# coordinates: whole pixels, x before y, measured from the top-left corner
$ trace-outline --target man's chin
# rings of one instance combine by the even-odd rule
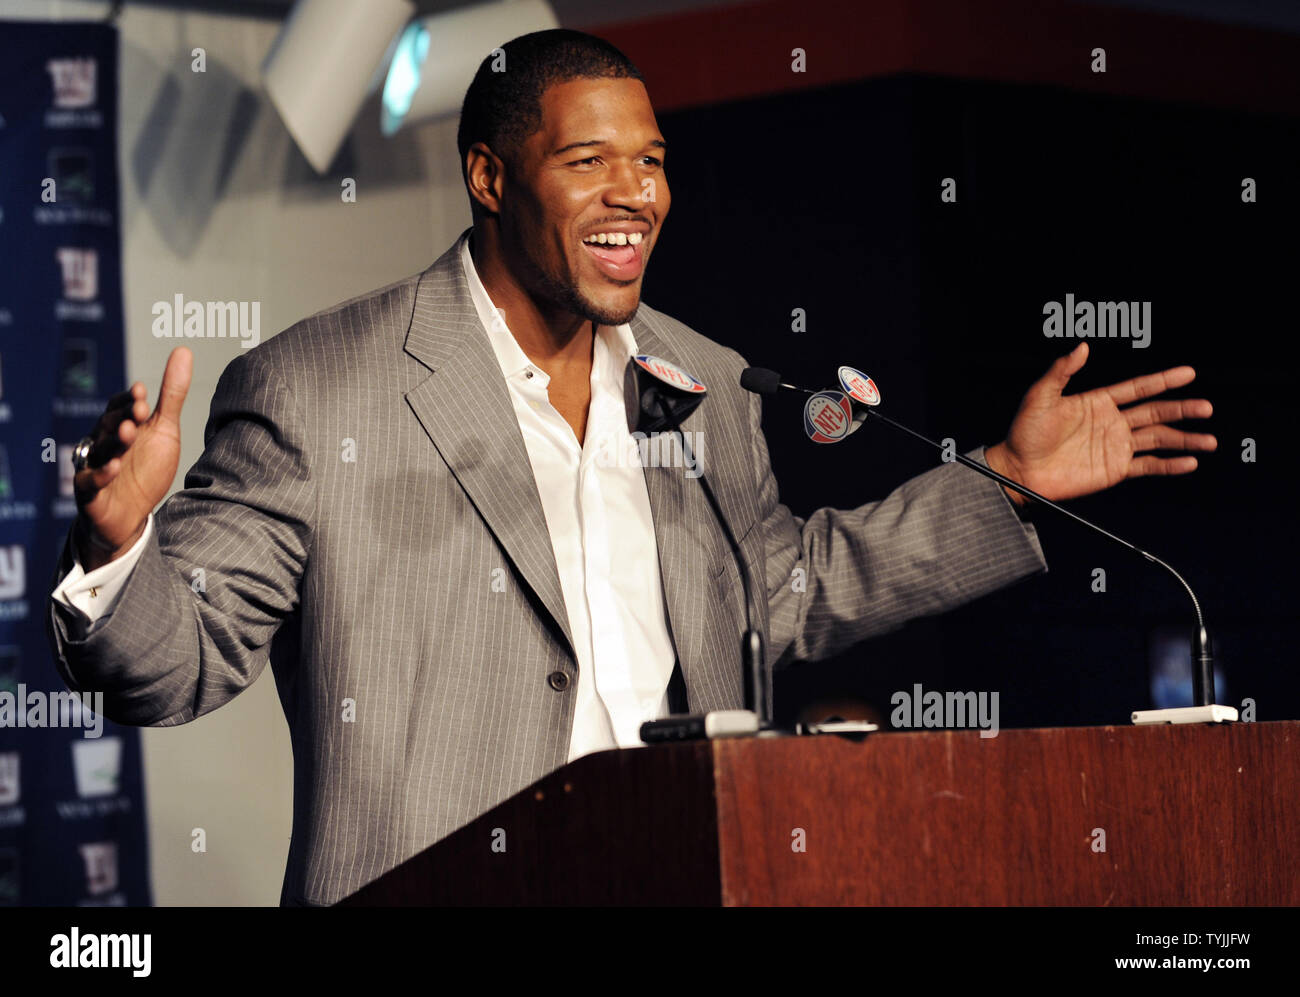
[[[620,309],[616,309],[600,307],[589,301],[584,302],[584,307],[581,313],[584,318],[599,325],[615,327],[629,323],[636,313],[639,307],[639,297],[630,307],[624,306]]]
[[[608,317],[592,316],[587,316],[598,325],[612,327],[617,327],[630,323],[636,313],[637,308],[624,314],[616,314]]]

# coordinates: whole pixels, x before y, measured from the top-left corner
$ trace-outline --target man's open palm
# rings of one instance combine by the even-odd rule
[[[1209,400],[1147,400],[1193,382],[1196,372],[1189,366],[1177,367],[1074,395],[1063,395],[1069,379],[1083,367],[1088,355],[1088,343],[1081,343],[1075,350],[1059,359],[1026,393],[1001,450],[1009,465],[1008,476],[1050,499],[1061,500],[1095,493],[1128,478],[1159,474],[1185,474],[1198,467],[1195,456],[1157,456],[1146,451],[1213,451],[1218,445],[1213,435],[1185,432],[1170,425],[1183,420],[1208,418],[1213,412]]]

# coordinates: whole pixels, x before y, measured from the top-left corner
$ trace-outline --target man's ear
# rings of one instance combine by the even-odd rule
[[[503,187],[505,167],[503,162],[484,142],[476,142],[466,151],[466,167],[468,188],[471,198],[485,211],[494,215],[499,213]]]

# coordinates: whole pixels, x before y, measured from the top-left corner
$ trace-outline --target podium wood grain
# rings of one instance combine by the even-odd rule
[[[881,732],[858,743],[834,736],[700,742],[593,754],[557,771],[343,901],[345,905],[393,904],[870,905],[1294,905],[1300,903],[1296,791],[1300,781],[1300,721],[1221,725],[1004,730],[992,739],[973,731]]]

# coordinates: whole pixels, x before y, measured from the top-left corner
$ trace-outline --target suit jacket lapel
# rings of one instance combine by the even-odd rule
[[[486,523],[562,633],[572,653],[573,642],[550,537],[527,451],[501,369],[476,312],[460,258],[459,241],[421,276],[404,350],[431,370],[431,375],[405,396],[416,417]]]

